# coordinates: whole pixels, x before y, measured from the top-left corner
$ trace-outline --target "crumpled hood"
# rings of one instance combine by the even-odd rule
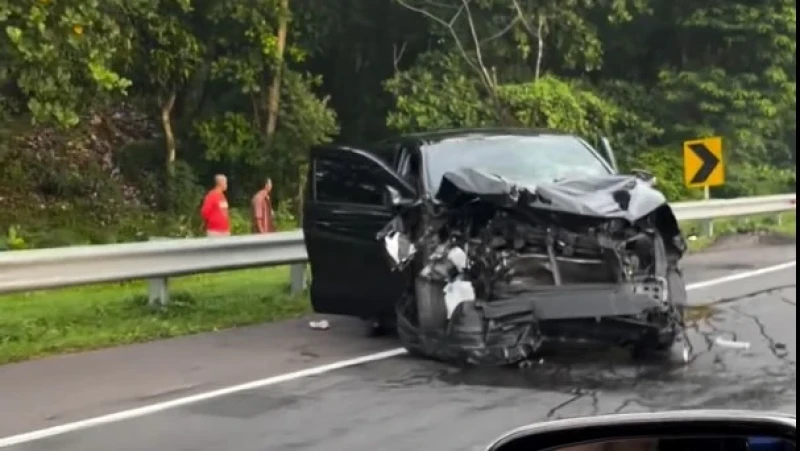
[[[513,181],[498,175],[471,168],[464,168],[444,173],[436,198],[447,205],[457,205],[477,198],[481,200],[494,203],[507,208],[525,206],[535,209],[555,211],[597,218],[620,218],[633,222],[649,214],[667,202],[665,196],[645,181],[635,175],[615,175],[565,179],[560,181],[541,184],[529,184],[522,181]]]

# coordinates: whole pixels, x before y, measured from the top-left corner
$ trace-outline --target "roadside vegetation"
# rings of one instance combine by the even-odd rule
[[[718,219],[713,221],[713,236],[706,235],[707,225],[702,221],[686,221],[681,223],[681,227],[688,240],[689,251],[696,253],[712,247],[719,239],[736,235],[765,235],[791,237],[796,237],[796,212],[787,212],[780,215],[762,215],[740,218]]]
[[[399,133],[445,128],[493,126],[547,127],[577,133],[593,142],[609,136],[623,170],[642,168],[652,171],[670,201],[699,199],[703,192],[683,186],[681,142],[714,134],[723,137],[727,183],[710,191],[714,199],[796,191],[796,6],[793,0],[746,1],[630,0],[483,0],[479,2],[459,0],[254,0],[246,5],[218,0],[44,0],[33,2],[0,1],[0,251],[147,240],[154,237],[193,237],[202,232],[197,210],[214,173],[227,173],[234,234],[248,233],[247,204],[267,176],[274,181],[273,199],[280,230],[297,228],[310,146],[333,141],[361,145]],[[147,309],[141,282],[0,297],[0,363],[48,354],[152,339],[300,315],[308,309],[306,301],[288,298],[287,269],[266,269],[186,278],[173,283],[175,305],[158,313]],[[780,226],[767,219],[717,222],[716,235],[767,228],[795,231],[788,218]],[[695,250],[712,241],[701,238],[690,243]]]
[[[527,0],[442,1],[412,0],[255,0],[247,5],[219,0],[69,0],[25,2],[0,0],[0,237],[0,248],[33,248],[143,240],[151,236],[191,237],[201,231],[197,209],[214,173],[227,173],[230,182],[229,203],[242,208],[268,175],[274,182],[274,201],[283,227],[295,227],[310,146],[335,140],[360,145],[402,132],[469,126],[549,127],[577,133],[596,143],[601,134],[610,138],[623,169],[644,168],[656,174],[670,201],[699,198],[702,192],[683,187],[681,141],[704,136],[723,136],[728,183],[711,191],[716,198],[795,191],[796,181],[796,10],[795,1],[569,0],[554,2]],[[246,233],[246,220],[238,213],[235,232]]]
[[[306,295],[290,296],[289,267],[277,267],[177,278],[170,281],[171,303],[165,308],[151,308],[148,304],[146,282],[132,282],[0,296],[0,364],[24,360],[52,354],[94,349],[223,329],[232,327],[299,317],[311,310]]]

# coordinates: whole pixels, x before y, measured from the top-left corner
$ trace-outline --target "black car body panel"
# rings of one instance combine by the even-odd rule
[[[396,215],[396,211],[384,201],[385,186],[392,186],[404,195],[413,196],[415,192],[402,180],[394,176],[392,170],[380,159],[361,150],[339,147],[319,147],[312,150],[309,181],[319,178],[326,181],[323,186],[308,182],[307,192],[309,199],[305,202],[303,220],[304,238],[312,271],[311,299],[314,310],[323,313],[372,317],[393,314],[398,295],[408,283],[404,275],[390,270],[386,264],[385,251],[376,240],[376,235]],[[326,188],[324,195],[315,191]],[[353,188],[339,190],[338,187]]]
[[[516,206],[520,203],[516,200],[521,196],[525,197],[523,202],[532,208],[599,218],[619,218],[634,222],[666,204],[666,199],[662,193],[638,176],[622,175],[561,180],[555,183],[537,184],[508,180],[500,175],[490,174],[474,168],[462,168],[445,173],[436,198],[446,204],[455,204],[461,199],[469,199],[474,197],[504,205],[512,204]]]
[[[341,161],[348,180],[339,183],[362,183],[376,193],[369,207],[350,205],[346,199],[328,204],[316,195],[320,187],[310,184],[303,223],[312,271],[312,302],[316,311],[374,318],[396,310],[397,330],[405,346],[413,352],[435,358],[479,364],[507,364],[534,357],[542,347],[554,342],[600,343],[662,350],[678,339],[683,329],[682,311],[687,299],[678,262],[686,248],[674,216],[664,197],[646,177],[617,175],[596,164],[597,174],[571,177],[537,183],[517,173],[510,177],[476,167],[454,167],[444,172],[433,196],[424,183],[414,184],[386,164],[387,159],[366,152],[340,148],[313,152],[309,180],[325,181],[317,156]],[[361,170],[346,170],[348,163],[365,167]],[[416,178],[425,181],[425,173]]]

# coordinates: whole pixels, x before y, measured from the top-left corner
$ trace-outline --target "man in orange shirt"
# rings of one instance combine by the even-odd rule
[[[252,232],[258,234],[269,233],[275,231],[274,218],[270,195],[272,187],[272,181],[268,177],[262,189],[257,192],[253,197],[251,202],[252,222]]]
[[[219,174],[215,176],[215,187],[206,194],[201,209],[201,215],[205,223],[207,236],[230,236],[230,225],[228,211],[228,203],[224,193],[227,189],[227,178],[223,175]]]

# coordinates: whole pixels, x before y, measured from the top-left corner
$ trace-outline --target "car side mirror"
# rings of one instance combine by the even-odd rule
[[[614,171],[618,173],[619,171],[616,158],[613,150],[611,146],[608,138],[602,137],[600,141],[602,149],[606,155],[608,161],[612,167]]]
[[[410,198],[405,196],[397,189],[387,184],[386,189],[390,205],[399,208],[411,206],[415,203],[415,199]]]
[[[671,451],[699,449],[741,451],[754,450],[787,451],[796,449],[796,416],[787,414],[759,412],[718,410],[683,411],[603,415],[538,423],[509,432],[489,447],[489,451]]]

